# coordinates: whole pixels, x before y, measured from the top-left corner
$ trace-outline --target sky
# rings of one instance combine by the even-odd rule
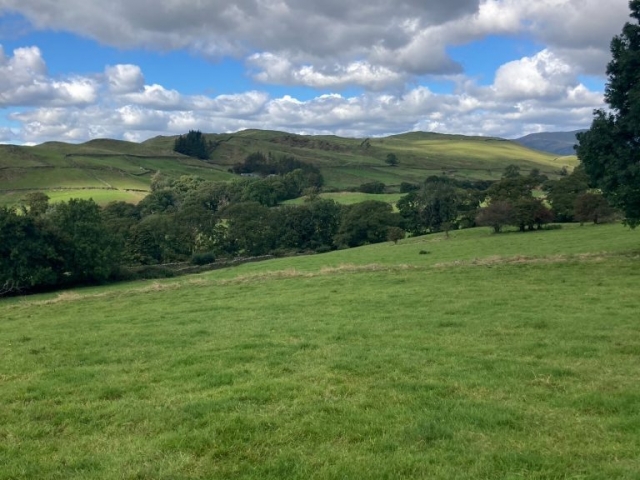
[[[351,137],[380,136],[418,130],[511,138],[542,131],[567,131],[589,127],[594,108],[602,108],[610,41],[629,18],[628,0],[112,0],[0,0],[0,143],[35,144],[53,140],[77,143],[98,137],[140,141],[159,135],[176,135],[195,129],[208,133],[234,132],[252,127],[306,134],[332,134]]]

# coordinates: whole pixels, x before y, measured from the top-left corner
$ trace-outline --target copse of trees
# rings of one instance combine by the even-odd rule
[[[285,155],[275,156],[270,153],[266,156],[261,152],[255,152],[250,154],[241,162],[234,165],[230,170],[234,174],[253,174],[263,177],[271,175],[280,176],[284,176],[295,171],[300,171],[306,185],[304,188],[311,187],[315,187],[320,188],[324,184],[324,180],[318,167],[314,165],[301,161],[290,155]]]
[[[52,206],[42,197],[31,196],[26,198],[25,207],[20,213],[16,209],[0,207],[0,294],[27,292],[56,286],[101,283],[109,279],[118,269],[121,259],[117,240],[102,217],[100,207],[92,201],[75,199]]]
[[[486,191],[485,206],[478,211],[475,220],[478,225],[492,227],[497,234],[502,228],[508,225],[516,226],[522,232],[536,228],[540,229],[544,225],[553,221],[553,213],[542,200],[533,196],[533,189],[546,179],[535,169],[527,175],[521,175],[518,166],[511,165],[506,168],[501,180],[493,184]]]
[[[376,194],[383,194],[385,190],[386,186],[383,182],[377,181],[373,181],[371,182],[367,182],[362,184],[358,187],[358,191],[363,193]]]
[[[186,135],[181,135],[174,141],[174,151],[182,154],[201,159],[206,160],[210,158],[210,153],[213,148],[213,144],[205,139],[204,135],[199,131],[190,130]]]

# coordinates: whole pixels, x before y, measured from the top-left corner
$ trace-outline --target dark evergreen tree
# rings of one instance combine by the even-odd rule
[[[185,136],[181,135],[174,141],[174,151],[186,155],[204,160],[209,159],[209,153],[211,146],[206,140],[202,132],[191,130]]]
[[[627,224],[634,227],[640,223],[640,24],[640,0],[631,0],[629,4],[633,21],[625,24],[620,35],[615,36],[611,43],[612,58],[607,67],[608,80],[605,92],[605,99],[611,111],[597,110],[590,129],[578,135],[577,154],[591,180],[600,188],[611,204],[619,208],[624,212]]]

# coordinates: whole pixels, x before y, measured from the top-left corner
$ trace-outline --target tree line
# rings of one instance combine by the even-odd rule
[[[499,182],[466,181],[434,176],[409,191],[397,204],[397,212],[388,202],[370,201],[344,206],[318,196],[318,171],[298,169],[257,178],[244,177],[231,182],[210,182],[196,176],[169,178],[157,174],[152,178],[151,193],[136,205],[118,201],[101,208],[91,200],[73,200],[52,204],[44,193],[29,193],[20,208],[0,208],[0,293],[37,291],[42,289],[130,278],[130,267],[149,267],[175,262],[210,263],[214,260],[305,252],[322,252],[405,238],[406,234],[417,235],[487,224],[498,233],[508,224],[523,231],[541,227],[555,219],[563,221],[603,221],[614,212],[601,195],[590,190],[587,177],[580,168],[558,180],[549,180],[537,171],[522,176],[517,167],[511,166]],[[282,200],[299,197],[307,194],[307,201],[300,205],[281,205]],[[536,186],[546,189],[549,205],[531,193]],[[261,164],[270,158],[251,154],[248,164],[259,158]],[[278,165],[288,163],[271,160]]]

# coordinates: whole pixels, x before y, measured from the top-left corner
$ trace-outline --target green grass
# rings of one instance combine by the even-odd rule
[[[372,194],[357,192],[328,192],[320,194],[320,198],[333,200],[340,204],[347,205],[358,203],[369,200],[375,200],[385,202],[394,205],[404,194],[395,193],[393,194]],[[306,197],[302,197],[286,201],[283,204],[298,205],[304,204]]]
[[[98,189],[67,189],[63,190],[47,190],[45,192],[53,203],[67,201],[72,198],[79,199],[92,199],[100,205],[105,205],[114,201],[123,201],[131,203],[137,203],[144,198],[147,194],[146,192],[140,192],[120,190]],[[28,191],[17,191],[0,194],[0,205],[11,206],[16,206],[20,205]]]
[[[223,478],[261,479],[530,478],[636,478],[640,467],[640,354],[638,233],[614,225],[495,236],[482,229],[453,232],[451,239],[436,235],[320,255],[281,259],[166,281],[132,283],[0,301],[0,479]]]

